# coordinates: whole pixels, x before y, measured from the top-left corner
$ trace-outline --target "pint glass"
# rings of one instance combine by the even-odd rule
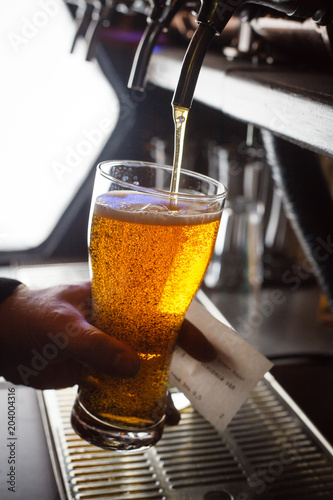
[[[126,450],[148,447],[156,443],[162,434],[166,407],[166,395],[171,357],[185,313],[202,280],[212,254],[226,193],[223,185],[205,176],[185,170],[181,172],[179,193],[169,193],[172,171],[170,167],[131,161],[112,161],[99,164],[97,168],[91,211],[89,254],[92,285],[92,322],[97,328],[129,345],[140,357],[140,371],[132,378],[113,377],[85,368],[72,413],[72,426],[79,435],[89,442],[103,448]]]

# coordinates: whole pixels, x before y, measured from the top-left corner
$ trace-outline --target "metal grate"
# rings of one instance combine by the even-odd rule
[[[176,427],[166,429],[162,440],[157,444],[156,449],[160,465],[166,475],[170,489],[176,490],[191,487],[237,482],[245,480],[245,472],[231,453],[225,442],[214,428],[196,412],[190,406],[182,415],[181,423]]]
[[[182,411],[182,420],[178,426],[166,428],[163,437],[156,447],[142,452],[121,453],[102,450],[90,445],[81,439],[72,431],[69,420],[75,392],[69,389],[62,391],[45,391],[44,401],[56,467],[61,481],[63,498],[74,500],[225,500],[229,499],[240,500],[313,500],[333,497],[333,463],[332,450],[295,406],[284,394],[271,376],[259,383],[222,436],[199,414],[190,406]]]
[[[262,497],[276,500],[329,498],[333,498],[333,466],[331,449],[325,450],[297,414],[293,412],[282,398],[277,396],[268,384],[261,383],[256,388],[230,424],[228,431],[234,441],[234,446],[252,469],[248,476],[248,483],[253,491]]]

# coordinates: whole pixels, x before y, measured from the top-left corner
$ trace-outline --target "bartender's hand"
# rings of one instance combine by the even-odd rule
[[[138,357],[129,347],[99,330],[90,324],[91,314],[91,288],[90,281],[76,285],[58,286],[40,290],[33,290],[23,285],[18,286],[12,295],[0,305],[0,375],[15,384],[23,384],[39,389],[68,387],[78,383],[82,366],[87,365],[109,375],[128,377],[134,376],[138,372],[140,364]],[[191,355],[202,361],[208,361],[215,358],[215,351],[201,333],[186,320],[179,335],[179,343]],[[168,413],[170,423],[176,423],[179,415],[173,409],[170,402]]]

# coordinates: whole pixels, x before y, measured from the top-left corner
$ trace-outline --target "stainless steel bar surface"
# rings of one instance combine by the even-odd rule
[[[74,500],[121,500],[125,498],[131,500],[248,500],[252,499],[281,500],[333,498],[333,455],[331,447],[302,413],[270,374],[257,385],[222,436],[199,414],[189,404],[182,412],[182,418],[179,426],[166,428],[163,437],[156,447],[144,451],[127,453],[112,452],[96,448],[79,438],[71,429],[70,414],[75,391],[71,389],[44,392],[42,401],[44,418],[50,438],[50,450],[60,478],[57,483],[63,485],[62,498]]]

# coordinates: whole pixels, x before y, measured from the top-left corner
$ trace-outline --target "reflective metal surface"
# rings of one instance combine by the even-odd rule
[[[75,390],[46,391],[43,396],[45,415],[52,444],[51,449],[63,487],[64,498],[78,500],[113,499],[146,500],[150,499],[163,500],[210,500],[225,499],[246,500],[259,498],[265,500],[333,498],[333,459],[332,448],[326,443],[279,386],[273,377],[267,376],[254,390],[246,402],[234,418],[226,431],[221,435],[190,406],[182,410],[182,418],[179,426],[166,428],[163,437],[156,447],[142,452],[123,453],[106,451],[88,444],[77,436],[71,428],[69,420]]]

